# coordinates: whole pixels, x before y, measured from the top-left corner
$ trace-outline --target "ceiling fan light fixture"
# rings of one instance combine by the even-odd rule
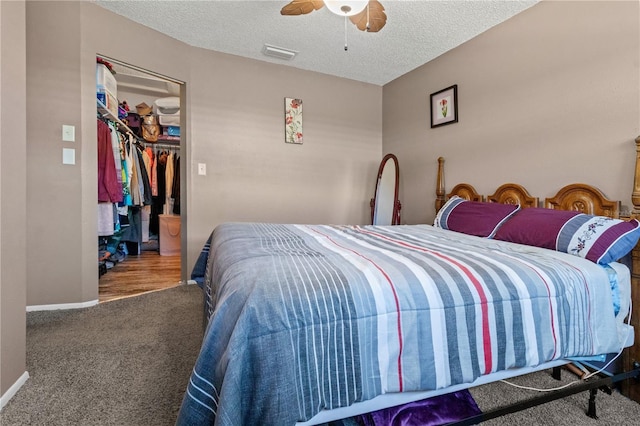
[[[328,9],[333,13],[340,16],[352,16],[357,14],[361,12],[366,8],[369,1],[367,0],[325,0],[324,2]]]

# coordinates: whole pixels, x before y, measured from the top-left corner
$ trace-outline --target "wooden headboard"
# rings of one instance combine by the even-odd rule
[[[619,218],[621,202],[608,199],[598,188],[582,183],[575,183],[562,187],[552,198],[545,198],[544,207],[559,210],[567,210],[578,211],[587,214]],[[477,192],[470,183],[459,183],[444,197],[444,160],[441,156],[438,160],[438,173],[437,182],[442,191],[436,191],[436,213],[451,196],[458,196],[467,200],[492,202],[504,204],[519,204],[521,208],[540,207],[539,198],[533,196],[521,185],[513,183],[506,183],[498,187],[494,193],[485,197]]]
[[[552,198],[545,198],[544,207],[562,210],[574,210],[589,214],[625,219],[640,219],[640,135],[635,139],[636,149],[636,159],[632,197],[633,211],[624,217],[620,215],[621,205],[620,201],[614,201],[609,199],[599,190],[593,186],[581,183],[570,184],[563,187]],[[467,183],[462,183],[455,186],[450,193],[446,194],[444,182],[444,159],[439,157],[438,164],[435,207],[437,212],[444,205],[448,198],[456,195],[469,200],[515,204],[519,204],[523,207],[539,207],[539,199],[530,195],[525,188],[520,185],[511,183],[502,185],[491,195],[484,197],[478,193],[472,185]],[[640,243],[631,252],[631,290],[632,308],[630,324],[634,327],[635,337],[635,345],[625,349],[622,356],[622,368],[626,371],[632,370],[640,361]],[[632,380],[622,381],[621,393],[640,403],[640,383]]]

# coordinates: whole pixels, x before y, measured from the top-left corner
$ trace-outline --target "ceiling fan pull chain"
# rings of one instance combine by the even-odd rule
[[[348,51],[348,47],[347,30],[347,18],[346,14],[344,19],[345,33],[345,41],[344,50],[347,51]]]
[[[366,28],[366,32],[369,32],[370,28],[370,16],[369,12],[370,12],[369,6],[370,2],[368,2],[367,5],[367,17]]]

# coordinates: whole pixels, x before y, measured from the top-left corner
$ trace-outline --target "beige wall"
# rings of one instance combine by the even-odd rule
[[[214,226],[224,221],[258,221],[300,223],[336,223],[365,224],[369,218],[369,200],[373,194],[378,163],[381,157],[381,87],[222,54],[192,49],[191,99],[190,106],[192,153],[193,162],[207,162],[208,176],[194,175],[190,194],[189,221],[193,238],[190,247],[199,248]],[[304,143],[300,145],[284,143],[284,96],[303,99],[303,118]]]
[[[552,2],[544,1],[417,69],[384,86],[383,97],[383,151],[397,153],[401,170],[403,218],[407,223],[433,222],[437,157],[444,156],[447,191],[460,182],[470,182],[480,193],[491,194],[501,183],[514,182],[524,185],[532,194],[541,198],[552,196],[563,184],[583,182],[597,186],[609,197],[622,200],[623,205],[630,206],[635,148],[633,141],[640,133],[640,69],[639,2]],[[429,94],[454,84],[458,85],[459,123],[430,129]]]
[[[27,2],[27,115],[29,119],[27,125],[27,195],[28,205],[27,212],[28,264],[40,266],[27,271],[28,280],[27,293],[28,305],[68,303],[97,299],[97,288],[84,299],[81,262],[82,250],[82,211],[81,204],[83,139],[81,133],[82,125],[80,71],[80,6],[71,2],[57,4],[42,2]],[[76,126],[76,142],[62,142],[62,124]],[[76,149],[76,165],[62,165],[62,148]]]
[[[27,2],[28,127],[28,263],[41,265],[28,271],[27,305],[87,303],[97,299],[96,179],[95,54],[101,54],[184,81],[182,110],[186,115],[182,132],[181,170],[184,184],[182,211],[184,255],[183,274],[186,279],[200,249],[213,227],[223,221],[261,221],[327,223],[366,223],[369,213],[368,201],[371,196],[382,145],[382,87],[194,48],[86,2]],[[284,144],[284,96],[303,98],[305,143],[301,146]],[[76,166],[61,165],[62,147],[76,148]],[[61,142],[61,125],[76,125],[76,142]],[[207,176],[198,176],[194,164],[207,163]],[[126,41],[139,41],[140,47]]]
[[[23,1],[0,2],[0,394],[3,398],[3,404],[8,399],[7,392],[26,371],[25,351],[26,345],[26,317],[25,313],[26,293],[26,233],[27,223],[25,219],[26,209],[26,113],[25,94],[26,90],[25,27],[25,5]]]

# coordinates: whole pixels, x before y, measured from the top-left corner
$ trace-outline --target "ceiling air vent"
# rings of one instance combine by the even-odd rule
[[[264,55],[284,60],[292,60],[296,56],[298,52],[296,51],[280,47],[273,46],[265,43],[263,50]]]

